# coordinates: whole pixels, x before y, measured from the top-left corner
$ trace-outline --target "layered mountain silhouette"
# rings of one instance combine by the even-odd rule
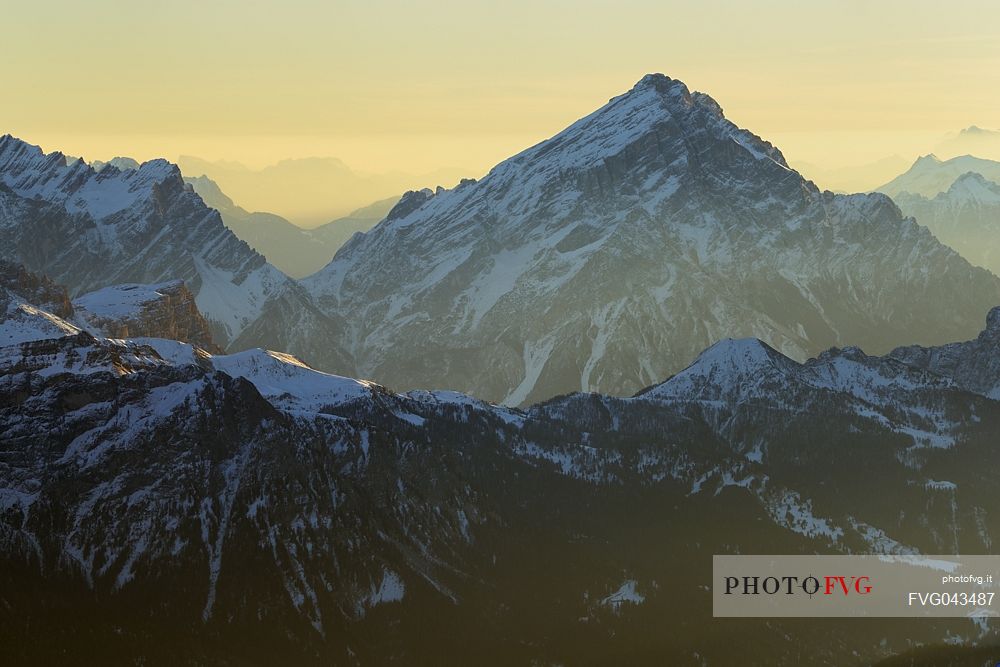
[[[207,176],[184,178],[207,205],[219,211],[225,224],[238,237],[267,258],[269,262],[291,277],[300,278],[314,273],[328,263],[339,249],[354,233],[367,231],[385,217],[399,198],[392,197],[375,202],[343,217],[311,229],[304,229],[273,213],[261,212],[249,212],[236,204]]]
[[[931,197],[903,192],[895,196],[894,200],[905,214],[912,216],[921,224],[926,226],[943,242],[955,249],[971,262],[1000,275],[1000,183],[989,180],[979,173],[969,172],[958,177],[946,191]],[[1000,179],[1000,169],[996,175]]]
[[[40,149],[8,135],[0,137],[0,258],[16,262],[66,285],[72,296],[123,283],[147,284],[183,280],[211,327],[212,338],[223,347],[240,347],[239,339],[265,315],[281,314],[307,324],[316,341],[330,339],[336,324],[313,308],[311,299],[296,282],[271,265],[225,226],[218,212],[208,207],[186,183],[176,165],[157,159],[135,167],[134,160],[104,165],[98,170],[79,159],[69,161],[59,152],[46,154]],[[294,332],[284,328],[274,339],[285,342]],[[324,344],[324,358],[331,361],[331,346]],[[298,343],[300,350],[309,350],[309,343]]]
[[[250,210],[271,211],[284,217],[303,227],[313,227],[350,215],[352,211],[422,185],[440,183],[454,184],[462,176],[457,169],[443,169],[421,174],[410,174],[398,172],[366,173],[355,170],[339,159],[318,157],[287,159],[260,169],[254,169],[235,162],[211,161],[191,156],[180,156],[177,163],[187,177],[206,176],[217,183],[229,196]]]
[[[57,662],[69,654],[106,662],[209,662],[329,664],[464,663],[472,653],[482,665],[541,662],[617,664],[746,664],[778,665],[872,663],[920,645],[980,645],[995,641],[995,628],[959,618],[901,624],[888,619],[711,621],[711,555],[731,553],[988,553],[1000,533],[994,506],[1000,367],[982,358],[999,358],[1000,309],[990,312],[986,329],[976,341],[874,357],[856,348],[834,349],[801,364],[757,339],[720,340],[681,372],[631,398],[575,393],[518,411],[452,392],[393,392],[377,384],[316,372],[289,355],[259,350],[216,356],[192,344],[160,338],[117,339],[72,324],[73,313],[59,287],[20,268],[0,271],[4,318],[0,322],[0,584],[0,640],[12,662]]]
[[[975,336],[983,313],[1000,301],[1000,279],[970,264],[879,194],[841,196],[822,191],[789,167],[778,149],[728,121],[713,99],[663,75],[648,75],[630,90],[552,138],[501,163],[480,181],[466,180],[455,188],[409,192],[371,231],[354,235],[324,269],[300,281],[291,279],[237,237],[168,161],[108,164],[99,171],[7,136],[0,140],[0,254],[66,284],[73,296],[112,285],[183,280],[211,325],[215,341],[230,352],[256,347],[288,351],[319,369],[378,381],[399,390],[434,388],[457,390],[516,406],[577,390],[629,395],[682,369],[699,351],[726,337],[755,337],[799,361],[832,346],[857,345],[878,353],[906,343],[935,344]]]
[[[972,125],[946,137],[934,149],[937,154],[946,156],[975,155],[1000,160],[1000,130],[980,127]]]
[[[932,198],[942,192],[946,192],[957,179],[967,173],[977,173],[989,180],[1000,181],[1000,162],[968,155],[942,160],[933,154],[919,157],[907,171],[876,189],[895,198],[904,193]]]
[[[712,556],[732,554],[992,554],[1000,537],[996,492],[1000,469],[1000,282],[999,278],[1000,164],[968,156],[945,161],[925,156],[878,193],[841,195],[822,190],[791,167],[777,147],[728,121],[713,98],[654,73],[567,129],[451,189],[413,190],[307,232],[280,216],[246,211],[245,192],[295,203],[306,216],[325,211],[322,188],[335,184],[360,204],[401,191],[395,179],[360,175],[335,160],[288,161],[259,173],[234,164],[185,163],[215,169],[237,188],[162,160],[92,163],[0,136],[0,659],[4,664],[437,665],[854,665],[993,664],[1000,656],[1000,626],[986,619],[715,619],[712,615]],[[969,127],[959,142],[993,141],[994,132]]]

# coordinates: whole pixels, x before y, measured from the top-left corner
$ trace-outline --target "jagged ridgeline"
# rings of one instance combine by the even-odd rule
[[[997,540],[995,435],[1000,426],[1000,358],[1000,310],[992,311],[978,339],[939,348],[904,348],[879,358],[855,348],[833,349],[801,365],[757,339],[722,340],[673,377],[630,399],[575,393],[522,410],[492,405],[455,392],[392,392],[379,385],[313,371],[290,355],[260,350],[221,355],[156,335],[159,324],[178,330],[170,318],[149,317],[141,340],[108,338],[54,284],[10,266],[0,273],[0,460],[0,650],[9,664],[56,664],[82,657],[101,664],[718,664],[792,665],[870,664],[902,652],[922,665],[949,658],[987,659],[997,628],[967,620],[711,620],[711,555],[731,553],[989,553]],[[132,286],[79,299],[95,310],[139,294],[169,289]]]
[[[579,389],[627,396],[678,371],[703,349],[726,336],[755,336],[798,361],[834,345],[860,345],[870,352],[885,352],[900,344],[936,344],[975,336],[985,311],[1000,302],[1000,279],[972,265],[908,218],[884,195],[838,195],[822,192],[792,169],[774,146],[729,122],[713,99],[663,75],[648,75],[635,87],[553,137],[499,164],[481,181],[466,180],[453,190],[410,192],[375,229],[351,239],[320,272],[296,283],[239,240],[164,161],[104,167],[100,172],[8,137],[0,138],[0,254],[65,282],[73,295],[123,282],[155,283],[182,278],[211,325],[216,341],[230,352],[259,346],[291,352],[319,369],[375,380],[399,389],[449,388],[518,406]]]
[[[279,271],[226,228],[218,212],[208,207],[184,180],[176,166],[162,159],[140,164],[119,160],[93,168],[81,159],[70,161],[61,153],[45,153],[40,149],[8,135],[0,137],[0,258],[18,262],[65,285],[72,297],[99,289],[128,283],[147,284],[183,280],[209,324],[214,342],[230,349],[247,349],[256,339],[277,350],[293,347],[310,358],[321,356],[307,351],[312,344],[322,347],[324,363],[349,371],[350,363],[336,358],[334,332],[342,328],[317,311],[299,285]],[[247,344],[239,342],[249,329],[255,332]],[[308,332],[309,341],[293,341],[298,334]]]

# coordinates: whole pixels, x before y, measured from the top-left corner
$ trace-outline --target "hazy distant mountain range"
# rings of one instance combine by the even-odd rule
[[[411,174],[399,173],[367,174],[355,171],[336,158],[315,158],[291,159],[257,170],[232,162],[213,162],[190,156],[180,156],[177,164],[187,177],[207,176],[218,184],[222,191],[243,207],[252,211],[270,211],[304,227],[314,227],[345,216],[376,201],[396,196],[405,191],[421,187],[456,183],[465,173],[455,169],[442,169],[428,174]]]
[[[311,229],[304,229],[273,213],[249,212],[237,205],[207,176],[184,178],[208,205],[219,211],[226,226],[285,273],[294,278],[301,278],[316,272],[330,261],[336,252],[354,233],[366,231],[382,220],[400,197],[392,197],[376,202],[358,210],[345,217]]]
[[[1000,533],[995,506],[995,435],[1000,426],[1000,311],[992,311],[978,339],[937,349],[904,348],[880,358],[854,348],[830,350],[802,365],[756,339],[719,341],[681,372],[629,399],[577,393],[517,411],[451,392],[395,393],[375,384],[315,372],[288,355],[258,350],[216,356],[189,344],[162,338],[110,339],[76,316],[58,287],[21,269],[0,267],[0,458],[0,641],[14,663],[53,663],[70,654],[105,663],[376,664],[463,664],[472,651],[478,664],[641,664],[784,665],[869,664],[919,645],[990,645],[997,629],[960,618],[903,624],[890,619],[711,621],[711,555],[733,553],[988,553]],[[155,293],[133,285],[86,298],[92,309],[121,312],[128,292]]]
[[[947,190],[931,197],[904,192],[896,196],[895,200],[905,214],[915,217],[918,222],[928,227],[941,241],[954,248],[973,263],[1000,274],[1000,183],[988,180],[979,173],[970,172],[958,177]]]
[[[934,149],[937,154],[948,156],[975,155],[1000,161],[1000,130],[983,128],[973,125],[947,137]]]
[[[943,242],[955,249],[971,262],[1000,274],[1000,162],[972,156],[962,156],[942,161],[932,154],[919,159],[905,172],[878,189],[891,195],[904,214],[914,217],[918,223],[927,227]]]
[[[861,192],[870,191],[906,169],[912,163],[901,156],[894,155],[869,163],[836,168],[828,168],[801,161],[795,161],[790,164],[806,178],[815,182],[818,187],[840,193]]]
[[[894,198],[904,192],[932,198],[938,194],[947,191],[959,177],[970,172],[977,173],[992,181],[1000,181],[1000,162],[968,155],[945,160],[941,160],[932,153],[916,160],[908,170],[876,189]]]

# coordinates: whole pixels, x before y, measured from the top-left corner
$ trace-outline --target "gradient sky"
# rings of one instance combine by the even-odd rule
[[[713,96],[735,122],[776,143],[789,157],[831,167],[856,164],[897,153],[908,157],[931,150],[941,136],[972,124],[1000,128],[1000,2],[793,1],[715,2],[540,0],[405,2],[363,0],[256,2],[252,0],[90,0],[7,3],[0,57],[5,64],[0,129],[45,147],[98,160],[125,153],[141,159],[189,154],[261,165],[288,157],[337,156],[356,169],[420,171],[459,166],[476,173],[558,130],[632,86],[646,72],[661,71]]]

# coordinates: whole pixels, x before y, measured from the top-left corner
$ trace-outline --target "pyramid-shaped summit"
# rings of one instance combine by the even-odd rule
[[[465,181],[454,189],[411,195],[383,224],[349,242],[323,270],[303,282],[322,311],[346,324],[337,341],[355,359],[354,373],[400,388],[433,387],[463,390],[491,400],[520,404],[579,389],[629,395],[686,367],[704,348],[723,338],[757,337],[792,358],[803,359],[828,347],[859,344],[871,352],[885,351],[918,335],[927,344],[975,335],[985,312],[1000,300],[1000,281],[972,266],[900,212],[887,197],[877,194],[843,196],[821,191],[790,168],[777,148],[727,120],[713,99],[661,74],[653,74],[558,134],[500,163],[479,181]]]

